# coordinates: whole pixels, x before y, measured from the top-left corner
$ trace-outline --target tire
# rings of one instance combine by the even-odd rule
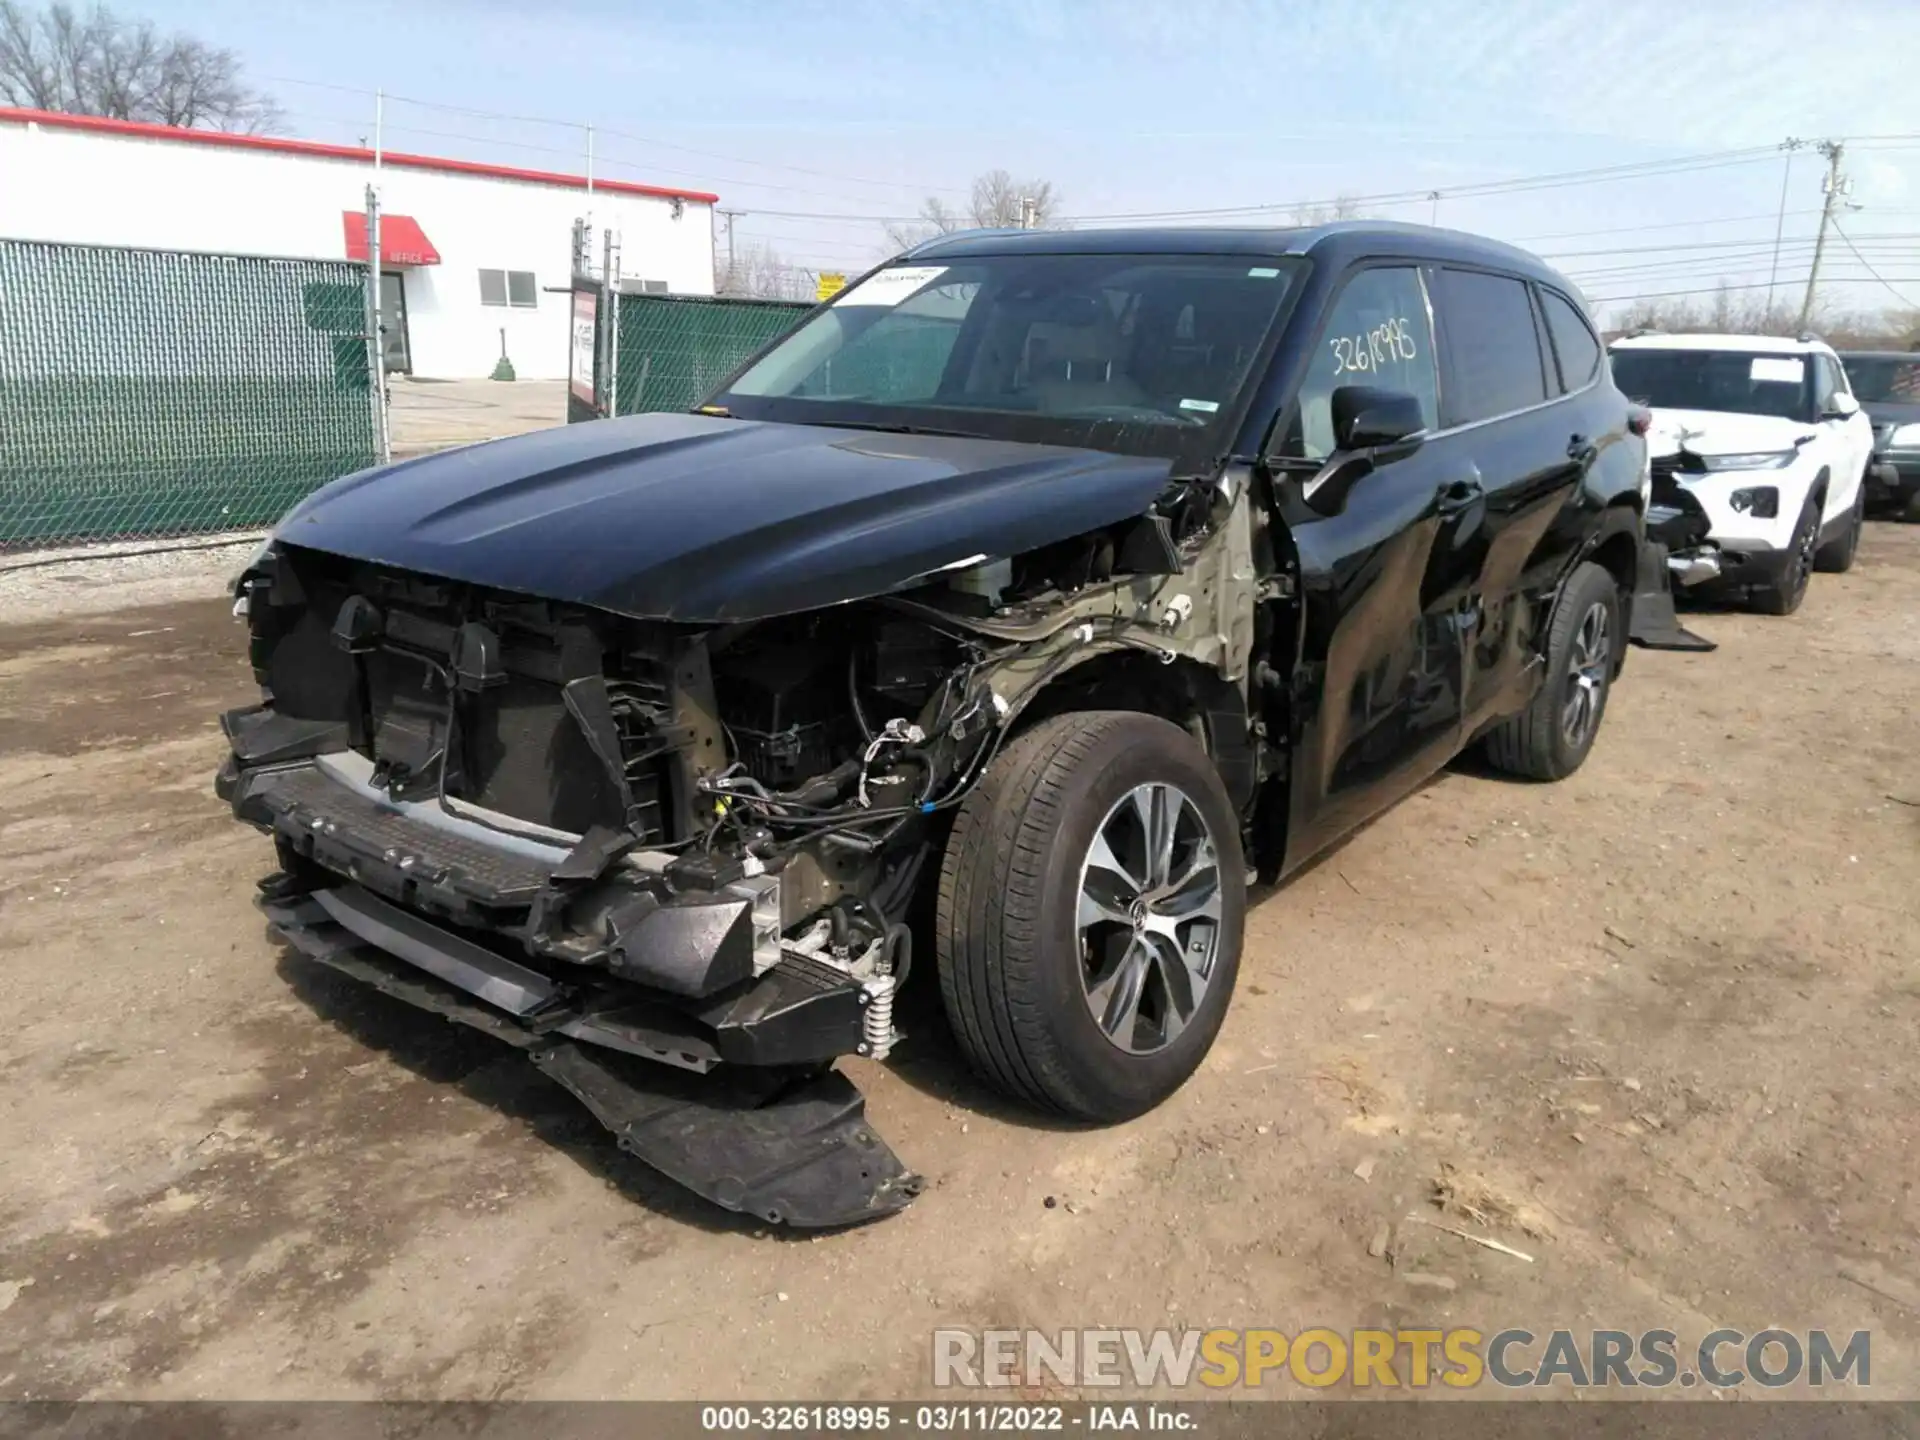
[[[1603,719],[1612,680],[1618,668],[1619,648],[1624,642],[1619,589],[1613,576],[1597,564],[1583,561],[1570,575],[1556,604],[1548,628],[1547,679],[1527,709],[1503,722],[1484,738],[1483,752],[1493,767],[1519,777],[1543,781],[1561,780],[1578,769],[1591,749]]]
[[[1778,616],[1790,615],[1797,611],[1804,600],[1813,569],[1817,543],[1821,503],[1817,497],[1810,495],[1804,504],[1783,559],[1783,571],[1776,580],[1768,584],[1755,587],[1750,596],[1751,607],[1759,613]]]
[[[961,1049],[978,1075],[1011,1097],[1085,1121],[1112,1122],[1137,1116],[1162,1102],[1189,1078],[1212,1046],[1237,978],[1245,911],[1245,870],[1237,817],[1212,761],[1189,733],[1162,719],[1132,712],[1100,711],[1054,716],[1014,739],[959,810],[943,859],[934,932],[943,1005]],[[1167,801],[1152,814],[1176,817],[1171,861],[1156,868],[1177,877],[1211,845],[1215,904],[1212,924],[1194,901],[1206,892],[1204,876],[1150,914],[1131,904],[1142,888],[1117,872],[1142,870],[1134,840],[1145,840],[1136,796]],[[1185,959],[1204,943],[1212,952],[1199,985]],[[1091,863],[1096,836],[1102,837],[1118,870]],[[1114,1035],[1096,1018],[1094,1004],[1104,998]],[[1135,1010],[1126,1010],[1127,981],[1134,977]],[[1094,887],[1083,911],[1082,883]]]
[[[1846,573],[1853,565],[1861,536],[1865,515],[1865,485],[1863,480],[1857,491],[1844,534],[1817,550],[1814,561],[1814,569],[1825,573]]]

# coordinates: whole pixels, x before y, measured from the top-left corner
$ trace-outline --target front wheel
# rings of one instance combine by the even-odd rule
[[[1113,1122],[1146,1112],[1177,1090],[1202,1062],[1222,1023],[1237,975],[1245,911],[1245,870],[1237,817],[1210,757],[1188,733],[1163,719],[1130,712],[1077,712],[1044,721],[1012,741],[959,811],[943,860],[936,921],[937,960],[944,1006],[959,1045],[978,1074],[1010,1096],[1084,1120]]]
[[[1596,563],[1584,562],[1572,572],[1555,606],[1548,629],[1547,679],[1528,708],[1491,731],[1484,741],[1484,755],[1497,768],[1528,779],[1558,780],[1572,774],[1585,760],[1599,731],[1623,639],[1619,590],[1612,575]]]
[[[1797,611],[1804,600],[1814,568],[1822,504],[1818,497],[1810,495],[1802,508],[1776,579],[1755,588],[1751,595],[1751,606],[1760,613],[1779,616],[1789,615]]]

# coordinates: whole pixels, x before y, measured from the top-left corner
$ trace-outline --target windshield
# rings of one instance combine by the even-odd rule
[[[1217,444],[1301,264],[1241,256],[990,255],[942,264],[900,264],[883,269],[836,298],[709,400],[739,417],[919,430],[1070,444],[1162,457]]]
[[[1920,356],[1912,360],[1892,359],[1844,358],[1844,365],[1856,398],[1863,402],[1920,405]]]
[[[1611,352],[1612,370],[1617,387],[1636,403],[1657,408],[1740,413],[1804,421],[1812,417],[1813,401],[1810,369],[1804,356],[1725,351],[1626,348]]]

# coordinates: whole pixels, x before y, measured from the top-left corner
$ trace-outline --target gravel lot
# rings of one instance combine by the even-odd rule
[[[1634,651],[1591,763],[1562,786],[1510,784],[1463,763],[1253,909],[1239,993],[1218,1047],[1197,1079],[1159,1112],[1115,1130],[1060,1130],[992,1100],[962,1070],[931,1011],[888,1067],[853,1065],[878,1128],[933,1185],[902,1217],[826,1237],[774,1235],[700,1205],[623,1156],[575,1104],[504,1047],[356,989],[277,950],[248,901],[271,852],[211,797],[219,709],[251,698],[239,629],[208,599],[0,629],[0,1046],[0,1397],[867,1397],[926,1389],[929,1330],[940,1325],[1512,1326],[1872,1329],[1874,1394],[1920,1398],[1920,1052],[1920,528],[1876,524],[1852,575],[1818,577],[1803,613],[1786,620],[1713,612],[1691,622],[1722,645],[1706,657]],[[1404,1221],[1411,1211],[1439,1220],[1438,1185],[1457,1223],[1529,1253],[1531,1264]]]

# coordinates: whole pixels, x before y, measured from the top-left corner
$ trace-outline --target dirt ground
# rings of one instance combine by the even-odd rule
[[[1114,1130],[1055,1129],[992,1099],[961,1068],[935,1014],[923,1011],[891,1065],[852,1064],[878,1129],[932,1185],[903,1216],[823,1238],[772,1233],[696,1202],[618,1152],[592,1119],[516,1054],[282,955],[248,901],[270,849],[212,798],[219,709],[251,698],[239,629],[212,600],[0,630],[0,1311],[0,1397],[860,1397],[925,1392],[934,1326],[1512,1326],[1871,1329],[1875,1395],[1920,1397],[1920,1050],[1920,528],[1875,524],[1852,575],[1819,577],[1798,617],[1702,614],[1714,655],[1634,652],[1589,765],[1561,786],[1515,785],[1462,764],[1253,908],[1239,992],[1219,1044],[1197,1079],[1155,1114]],[[1531,1264],[1402,1220],[1412,1212],[1501,1238]],[[1440,1182],[1471,1212],[1450,1219],[1431,1203]],[[1389,1223],[1398,1237],[1378,1259],[1368,1242]]]
[[[391,441],[397,458],[567,423],[567,382],[548,380],[493,381],[489,380],[438,381],[396,377],[389,386]]]

